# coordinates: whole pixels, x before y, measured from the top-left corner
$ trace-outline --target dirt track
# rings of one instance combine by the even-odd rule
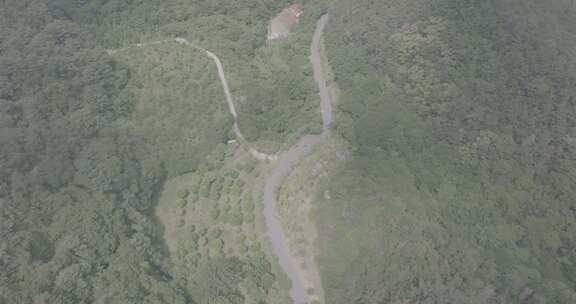
[[[277,161],[270,175],[266,180],[264,187],[264,214],[272,246],[281,266],[292,282],[292,287],[290,294],[295,304],[311,303],[311,299],[307,292],[303,281],[295,267],[293,258],[288,250],[287,241],[276,211],[277,195],[277,190],[286,176],[300,159],[311,151],[313,147],[323,142],[329,134],[332,121],[332,103],[322,67],[322,62],[320,52],[320,46],[323,30],[329,16],[325,15],[319,21],[316,28],[310,50],[310,60],[313,67],[315,81],[317,82],[321,102],[320,107],[323,123],[322,133],[318,135],[305,135],[290,149],[279,156],[262,153],[252,148],[247,148],[251,155],[257,159],[262,160]],[[106,51],[111,55],[126,50],[131,47],[143,47],[165,43],[176,42],[203,51],[215,61],[219,77],[222,84],[229,110],[234,119],[234,133],[240,140],[244,139],[237,122],[237,113],[226,78],[223,66],[218,56],[207,50],[197,46],[182,38],[177,38],[145,43],[141,43],[125,48]]]
[[[120,49],[108,50],[106,52],[110,55],[127,50],[132,47],[136,47],[140,48],[155,45],[176,42],[204,52],[215,62],[220,80],[224,91],[229,111],[234,120],[233,130],[237,138],[243,142],[245,142],[244,138],[238,125],[238,117],[234,102],[231,94],[229,88],[222,63],[218,56],[214,54],[214,53],[196,45],[183,38],[175,38],[173,39],[169,39],[156,41],[145,43],[140,43]],[[263,161],[265,160],[272,161],[278,160],[276,154],[268,154],[258,151],[251,147],[247,147],[247,149],[252,156],[257,159]]]

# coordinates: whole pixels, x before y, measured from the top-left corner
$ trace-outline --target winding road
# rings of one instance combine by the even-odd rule
[[[295,304],[310,303],[311,299],[306,290],[303,280],[299,275],[295,268],[294,259],[288,248],[286,237],[282,228],[276,207],[277,199],[277,190],[286,175],[291,171],[293,167],[300,159],[311,151],[313,147],[324,141],[330,133],[330,126],[332,122],[332,104],[330,96],[323,73],[320,51],[320,47],[321,39],[324,27],[328,19],[328,15],[324,15],[319,21],[313,37],[311,48],[310,60],[313,67],[314,77],[318,85],[321,103],[320,107],[323,121],[323,127],[321,135],[308,135],[304,136],[292,147],[288,151],[283,153],[279,156],[278,161],[271,174],[267,179],[264,188],[264,213],[274,251],[278,257],[280,265],[289,277],[292,283],[292,287],[290,294]]]
[[[290,294],[295,304],[309,304],[312,300],[308,294],[303,280],[296,269],[294,263],[294,258],[289,251],[285,234],[282,228],[276,207],[277,199],[277,190],[286,176],[300,159],[307,154],[317,145],[321,143],[329,136],[332,119],[332,103],[324,76],[320,51],[320,47],[323,30],[328,19],[328,15],[324,15],[318,22],[310,49],[310,60],[313,67],[314,77],[319,89],[321,115],[323,122],[323,127],[320,135],[305,135],[293,146],[287,151],[279,155],[262,153],[250,147],[247,148],[251,155],[259,160],[277,161],[265,183],[263,191],[264,196],[264,214],[272,247],[279,260],[280,265],[292,282],[292,287]],[[245,141],[238,125],[237,113],[225,74],[223,66],[218,56],[207,50],[197,46],[183,38],[176,38],[136,44],[131,47],[142,47],[172,42],[176,42],[205,52],[215,62],[225,95],[229,110],[234,119],[233,130],[238,139]],[[111,55],[130,48],[130,47],[106,51]]]

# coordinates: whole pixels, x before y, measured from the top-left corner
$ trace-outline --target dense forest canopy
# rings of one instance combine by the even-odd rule
[[[232,123],[213,62],[201,52],[172,42],[135,49],[134,44],[180,37],[213,51],[222,59],[239,113],[239,125],[248,141],[270,151],[285,147],[305,133],[319,131],[320,123],[316,93],[307,56],[312,31],[327,2],[332,4],[325,39],[326,54],[339,88],[335,134],[351,148],[351,155],[332,176],[324,179],[315,201],[320,267],[327,303],[576,303],[576,2],[572,0],[539,1],[535,0],[367,0],[303,1],[306,11],[288,39],[266,44],[267,21],[292,2],[283,0],[162,0],[140,1],[100,0],[7,0],[0,2],[0,303],[265,303],[274,295],[273,303],[286,303],[285,291],[272,290],[282,283],[255,234],[232,240],[244,253],[238,257],[223,252],[223,227],[238,231],[243,223],[253,228],[257,197],[243,187],[258,176],[255,162],[246,162],[234,168],[224,166],[225,159],[236,152],[224,143],[233,138]],[[194,200],[214,203],[200,230],[186,225],[190,236],[171,255],[155,210],[165,182],[188,174],[194,178],[193,189],[179,189],[177,203],[184,206]]]
[[[0,2],[0,303],[245,303],[238,286],[245,284],[254,292],[266,293],[274,277],[270,278],[270,262],[261,257],[241,260],[222,257],[203,264],[185,281],[174,278],[170,259],[161,236],[163,231],[152,212],[165,179],[187,172],[217,170],[224,156],[224,145],[232,135],[232,123],[213,62],[201,52],[176,44],[130,49],[132,44],[176,37],[182,37],[216,51],[223,59],[235,96],[250,96],[240,105],[241,115],[251,115],[265,124],[274,114],[287,113],[266,136],[280,144],[289,137],[314,127],[312,88],[307,84],[304,48],[265,50],[266,24],[288,1],[259,0],[241,1],[219,0],[164,1],[66,0],[9,0]],[[283,79],[269,78],[269,86],[302,83],[290,96],[276,99],[267,97],[283,94],[287,89],[270,90],[265,101],[239,80],[263,78],[257,67]],[[258,102],[268,102],[265,113],[251,112]],[[255,127],[249,134],[251,140],[265,139]],[[302,45],[308,33],[304,30],[293,38]],[[281,63],[275,66],[270,57]],[[245,77],[255,72],[257,77]]]
[[[576,103],[576,11],[573,0],[542,1],[412,0],[361,1],[341,0],[334,5],[326,35],[328,56],[341,90],[337,131],[354,146],[353,158],[325,183],[323,191],[329,191],[332,200],[319,195],[320,207],[318,218],[322,241],[320,260],[328,303],[576,303]]]

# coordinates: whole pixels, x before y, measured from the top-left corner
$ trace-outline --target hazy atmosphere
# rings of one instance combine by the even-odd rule
[[[0,2],[0,304],[505,304],[576,304],[576,0],[301,0],[5,0]]]

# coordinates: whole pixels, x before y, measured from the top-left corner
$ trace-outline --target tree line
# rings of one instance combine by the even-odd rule
[[[342,138],[353,144],[353,158],[326,182],[321,192],[330,191],[331,200],[318,196],[321,205],[317,218],[320,228],[321,264],[328,303],[573,303],[576,299],[575,221],[576,173],[574,133],[576,105],[574,57],[576,12],[567,1],[437,1],[342,1],[333,6],[326,36],[329,59],[342,92],[335,127]]]

